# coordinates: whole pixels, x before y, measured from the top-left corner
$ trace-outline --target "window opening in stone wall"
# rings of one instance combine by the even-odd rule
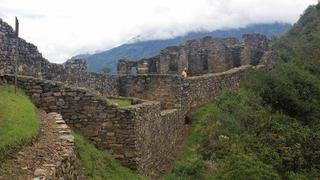
[[[203,68],[202,66],[203,70],[208,70],[208,54],[205,50],[205,52],[202,52],[200,56],[201,61],[203,66]]]
[[[131,67],[131,72],[130,70],[131,74],[132,75],[137,75],[137,67]]]
[[[178,71],[178,69],[176,57],[171,57],[169,63],[169,70],[172,71]]]

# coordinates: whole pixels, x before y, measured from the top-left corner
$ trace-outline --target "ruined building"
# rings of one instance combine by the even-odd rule
[[[171,46],[161,51],[160,55],[154,57],[143,59],[139,61],[119,60],[118,65],[118,73],[122,75],[129,74],[180,74],[183,68],[187,68],[189,75],[194,76],[209,73],[216,73],[225,71],[235,67],[238,67],[242,65],[257,65],[260,63],[265,52],[269,51],[268,40],[266,36],[259,34],[247,34],[243,36],[243,42],[242,42],[236,38],[219,38],[205,37],[201,39],[189,40],[185,44],[178,46]]]
[[[93,142],[99,149],[107,150],[124,165],[146,176],[157,176],[165,171],[173,162],[176,152],[177,146],[181,145],[186,130],[185,117],[195,109],[214,100],[217,95],[224,89],[234,89],[238,88],[247,71],[254,68],[258,64],[264,64],[271,67],[274,63],[277,56],[273,51],[269,50],[267,37],[258,34],[244,35],[242,43],[236,38],[216,39],[208,37],[197,40],[191,40],[180,46],[169,47],[161,51],[160,55],[135,62],[131,61],[120,60],[118,66],[119,75],[107,75],[87,72],[85,62],[80,60],[68,62],[64,64],[55,64],[48,61],[38,52],[37,47],[20,38],[14,36],[14,31],[9,25],[0,19],[0,83],[14,84],[15,59],[18,59],[18,87],[23,89],[37,107],[49,112],[56,112],[60,113],[68,126],[77,131]],[[109,100],[110,96],[129,100],[132,105],[125,107],[120,107],[114,104]],[[188,67],[188,73],[194,77],[183,78],[177,75],[183,67]],[[136,71],[136,76],[131,74]]]

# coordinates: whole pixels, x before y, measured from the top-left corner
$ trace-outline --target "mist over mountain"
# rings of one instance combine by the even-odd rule
[[[265,35],[270,38],[273,36],[280,36],[289,29],[292,25],[285,23],[274,23],[270,24],[258,24],[252,25],[242,28],[219,30],[208,32],[192,32],[187,34],[183,36],[179,36],[171,39],[163,40],[155,40],[141,41],[139,36],[128,41],[128,43],[119,46],[108,50],[93,54],[80,54],[73,57],[70,59],[86,59],[88,66],[88,70],[91,72],[101,72],[102,67],[111,67],[114,74],[116,72],[117,62],[119,59],[123,59],[138,60],[143,58],[150,57],[157,55],[163,49],[169,46],[177,45],[191,39],[201,38],[206,36],[221,37],[232,37],[241,38],[243,34],[250,33],[260,33]]]

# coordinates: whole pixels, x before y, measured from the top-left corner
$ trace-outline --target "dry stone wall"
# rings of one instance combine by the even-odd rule
[[[142,174],[148,176],[157,176],[160,168],[164,170],[171,158],[175,153],[174,149],[178,144],[183,128],[183,117],[178,115],[178,111],[161,112],[160,103],[151,101],[134,100],[135,104],[131,106],[120,108],[111,103],[107,99],[90,92],[86,89],[69,87],[60,82],[45,80],[24,76],[18,76],[18,87],[24,90],[36,106],[48,112],[59,112],[67,124],[95,143],[99,149],[109,150],[121,163]],[[0,76],[0,82],[3,83],[13,84],[15,78],[11,75]]]
[[[184,123],[184,117],[181,112],[176,109],[161,111],[160,105],[161,104],[157,103],[152,106],[141,108],[136,109],[137,115],[135,119],[136,127],[135,131],[137,135],[137,149],[138,157],[137,162],[139,165],[138,171],[143,174],[155,178],[164,173],[173,162],[177,154],[177,147],[182,145],[183,136],[184,136],[186,127]]]
[[[126,156],[126,154],[133,154],[136,150],[135,145],[134,123],[132,119],[133,114],[130,110],[120,109],[114,105],[105,98],[96,95],[82,88],[75,88],[67,86],[59,82],[38,79],[25,76],[19,76],[18,81],[18,86],[26,92],[36,106],[48,112],[59,112],[63,117],[67,124],[94,142],[99,148],[108,150],[124,164],[134,169],[137,166],[135,160],[136,156]],[[15,77],[6,75],[1,77],[2,81],[13,85],[14,78]]]
[[[27,75],[35,77],[19,76],[18,81],[18,87],[24,89],[36,106],[49,112],[59,112],[68,125],[78,131],[92,141],[101,149],[110,151],[120,162],[146,176],[156,177],[170,165],[176,154],[176,147],[180,145],[185,131],[185,116],[196,108],[211,101],[224,89],[233,89],[238,87],[240,82],[245,76],[245,72],[252,68],[249,64],[258,64],[261,59],[271,66],[276,55],[271,51],[265,53],[268,49],[267,39],[259,35],[251,35],[245,36],[243,45],[235,38],[215,39],[208,37],[198,40],[188,41],[185,45],[169,47],[162,51],[159,56],[145,59],[138,62],[119,61],[118,71],[125,76],[111,76],[86,72],[86,65],[84,61],[76,60],[69,61],[64,64],[53,64],[44,59],[35,46],[19,38],[14,38],[12,28],[0,20],[0,83],[13,83],[14,79],[13,75],[4,75],[14,73],[14,60],[18,58],[18,70],[20,75]],[[132,106],[119,108],[106,99],[106,96],[118,96],[118,95],[149,100],[135,100]],[[216,73],[186,78],[179,77],[178,72],[187,65],[190,75],[199,75],[210,72]],[[138,75],[134,76],[128,75],[133,73],[134,68]],[[216,72],[226,71],[220,74]],[[238,68],[227,70],[234,67]],[[77,87],[86,87],[86,89]]]
[[[120,95],[123,96],[134,97],[151,100],[160,101],[162,110],[163,109],[179,108],[185,113],[191,110],[214,100],[215,97],[224,89],[234,89],[238,87],[241,80],[244,78],[245,72],[252,68],[249,64],[248,66],[243,66],[221,73],[208,74],[200,76],[190,77],[186,79],[179,76],[163,75],[149,75],[127,76],[120,76]]]
[[[269,49],[269,42],[266,36],[259,34],[245,34],[243,37],[243,42],[236,38],[218,38],[206,37],[199,39],[190,40],[181,45],[168,47],[161,51],[159,55],[151,58],[141,60],[136,62],[123,60],[119,61],[118,68],[119,75],[127,75],[131,74],[131,68],[137,68],[137,74],[168,74],[179,75],[183,68],[187,68],[189,76],[195,76],[210,73],[218,73],[243,65],[257,65],[262,63],[262,57]]]

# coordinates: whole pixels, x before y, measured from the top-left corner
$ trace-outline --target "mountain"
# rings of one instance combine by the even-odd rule
[[[269,38],[275,36],[279,36],[288,30],[291,26],[290,24],[282,23],[274,23],[272,24],[257,24],[248,26],[244,28],[231,29],[219,30],[208,32],[191,32],[186,35],[177,37],[171,39],[163,40],[159,40],[139,41],[139,38],[134,38],[134,43],[127,43],[117,47],[105,51],[90,55],[86,54],[77,55],[71,58],[72,59],[82,58],[86,60],[88,65],[88,70],[92,72],[100,72],[103,67],[111,67],[113,72],[116,72],[117,62],[118,60],[123,58],[125,59],[136,60],[157,55],[163,49],[169,46],[177,45],[191,39],[201,38],[206,36],[221,37],[234,37],[241,38],[242,35],[248,33],[259,33],[267,35]]]

